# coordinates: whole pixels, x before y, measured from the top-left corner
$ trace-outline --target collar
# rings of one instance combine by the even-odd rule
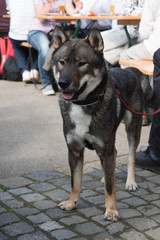
[[[88,106],[98,103],[104,99],[104,93],[99,94],[98,96],[91,99],[86,100],[82,101],[75,101],[77,100],[74,101],[73,99],[72,103],[73,103],[80,106]]]

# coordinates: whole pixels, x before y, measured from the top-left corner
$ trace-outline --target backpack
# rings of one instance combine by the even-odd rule
[[[21,81],[22,79],[21,73],[19,68],[18,67],[15,57],[14,51],[12,45],[12,44],[8,36],[7,37],[1,38],[0,41],[0,78],[6,80],[17,81]]]

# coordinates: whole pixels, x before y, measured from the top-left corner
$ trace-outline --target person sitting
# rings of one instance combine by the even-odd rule
[[[153,115],[152,123],[150,131],[149,141],[149,145],[146,151],[142,152],[137,152],[135,156],[135,160],[136,166],[145,169],[151,170],[159,174],[160,174],[160,113],[156,113],[158,114]],[[154,95],[154,110],[157,110],[160,106],[160,73],[160,48],[154,53],[153,57],[154,67],[153,79]]]
[[[34,59],[33,64],[34,65],[30,66],[30,56],[28,48],[21,46],[21,42],[27,41],[27,36],[29,28],[33,18],[34,18],[34,9],[33,5],[32,0],[17,0],[11,1],[13,0],[8,0],[7,3],[8,3],[7,7],[9,11],[10,15],[10,22],[9,37],[12,43],[14,51],[18,66],[21,71],[22,75],[22,80],[27,83],[32,82],[34,77],[38,82],[39,80],[39,76],[37,62],[37,55],[35,51],[34,55]]]
[[[3,37],[8,36],[9,28],[10,20],[9,18],[5,18],[2,16],[7,14],[6,4],[5,0],[1,0],[0,3],[0,37]]]

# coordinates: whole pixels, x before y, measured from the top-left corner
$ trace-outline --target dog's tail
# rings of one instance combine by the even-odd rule
[[[149,76],[143,74],[142,73],[140,78],[141,80],[141,84],[142,90],[144,94],[145,99],[145,103],[147,103],[151,101],[153,97],[153,90],[150,84]]]

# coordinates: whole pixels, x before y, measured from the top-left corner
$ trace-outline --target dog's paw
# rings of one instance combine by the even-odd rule
[[[106,210],[104,217],[105,220],[113,221],[117,221],[121,219],[120,218],[119,213],[115,210]]]
[[[70,210],[74,209],[76,207],[76,203],[69,200],[68,201],[64,201],[62,202],[58,205],[61,209],[69,211]]]
[[[126,190],[131,191],[136,191],[138,188],[137,184],[135,183],[137,182],[126,182]]]

